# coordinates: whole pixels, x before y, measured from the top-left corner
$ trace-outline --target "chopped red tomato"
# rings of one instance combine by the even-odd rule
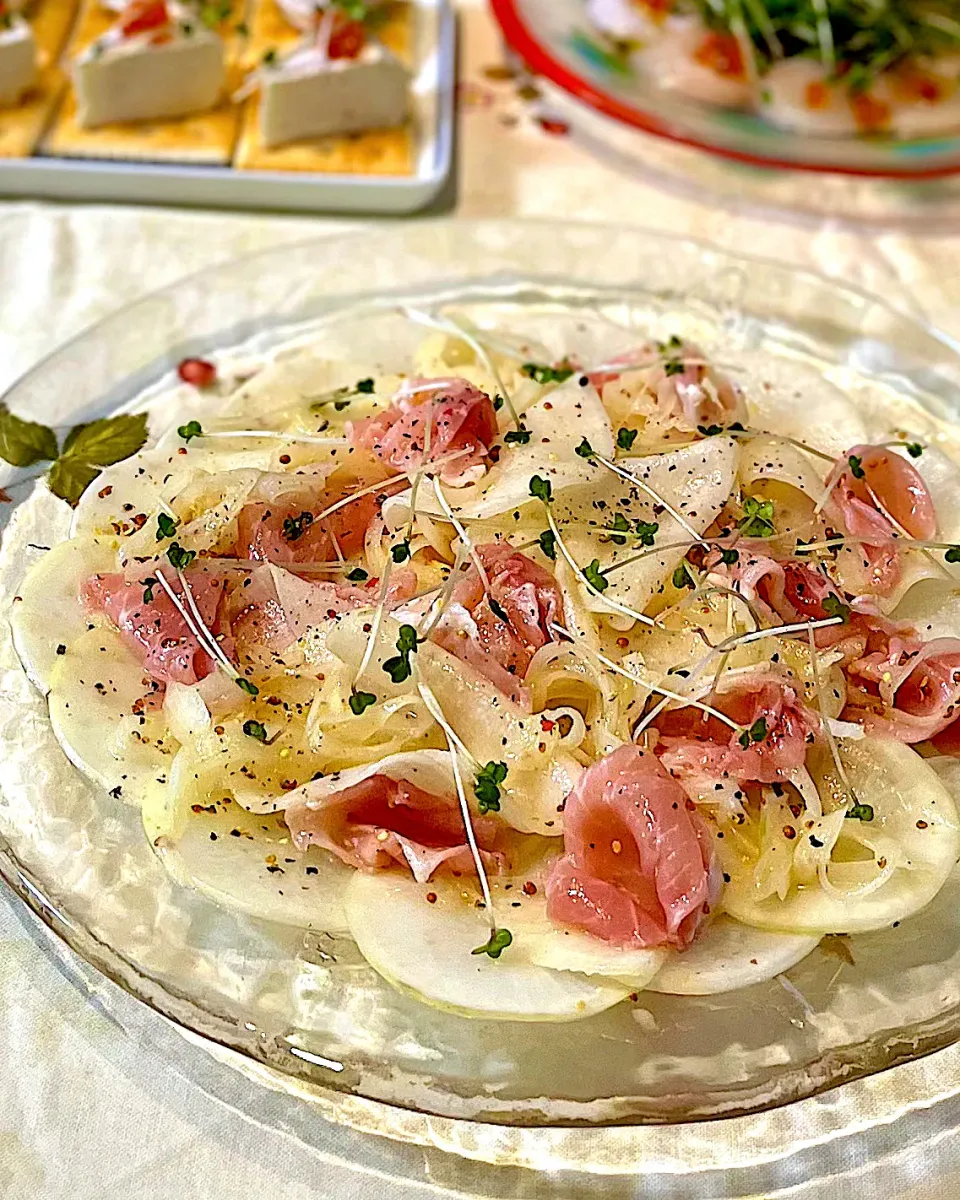
[[[343,13],[338,12],[335,17],[328,47],[328,55],[331,60],[344,59],[354,59],[359,55],[366,45],[366,32],[361,22],[352,20]]]
[[[745,64],[739,42],[732,34],[712,30],[703,40],[694,52],[696,62],[723,77],[741,80],[746,78]]]
[[[653,755],[633,746],[622,746],[583,773],[564,806],[564,855],[552,866],[546,885],[548,914],[553,922],[583,930],[605,941],[628,948],[689,945],[715,897],[710,840],[679,784],[670,777]]]
[[[119,27],[124,36],[128,37],[160,28],[168,24],[170,19],[164,0],[133,0],[120,14]]]
[[[887,129],[891,123],[892,111],[890,105],[877,99],[866,92],[859,91],[851,94],[850,99],[850,105],[859,128],[862,132],[867,134],[881,132]]]

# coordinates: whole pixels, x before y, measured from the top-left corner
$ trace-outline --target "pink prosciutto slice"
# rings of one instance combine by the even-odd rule
[[[472,666],[519,705],[529,708],[529,695],[521,683],[536,651],[554,639],[550,628],[562,613],[562,595],[553,577],[531,559],[507,544],[489,543],[476,548],[476,555],[484,569],[489,585],[487,589],[476,566],[472,566],[452,591],[451,600],[432,638],[449,652]]]
[[[804,762],[808,745],[819,726],[819,719],[800,701],[794,689],[774,673],[758,674],[738,679],[730,690],[709,696],[710,704],[746,730],[754,730],[758,737],[746,736],[747,745],[741,743],[742,735],[714,716],[691,707],[668,710],[656,721],[660,738],[656,750],[664,766],[678,779],[711,780],[732,779],[765,783],[784,782]]]
[[[357,557],[363,549],[366,531],[378,514],[382,500],[389,490],[361,495],[330,514],[320,517],[327,509],[364,488],[365,480],[338,487],[329,484],[318,492],[307,490],[282,496],[276,500],[255,502],[245,505],[238,517],[237,555],[248,559],[278,563],[328,562]]]
[[[159,682],[196,683],[214,670],[214,660],[202,647],[169,596],[154,579],[152,586],[145,580],[129,581],[121,574],[104,574],[91,577],[82,587],[81,597],[88,609],[105,613],[119,630],[125,642],[137,656],[150,676]],[[184,573],[194,601],[207,629],[218,633],[218,617],[225,594],[227,576],[223,571],[195,566]],[[172,571],[164,576],[189,612],[182,586]]]
[[[348,425],[348,433],[354,445],[369,450],[383,463],[398,471],[406,472],[419,469],[425,463],[457,455],[442,467],[440,477],[443,482],[455,485],[475,482],[485,471],[491,460],[490,451],[498,436],[497,417],[491,398],[463,378],[436,380],[411,380],[397,393],[388,409],[372,417]]]
[[[936,534],[937,520],[933,499],[924,481],[912,464],[891,449],[880,446],[859,445],[838,460],[828,478],[829,498],[826,510],[833,521],[863,543],[851,550],[861,556],[865,573],[872,590],[885,594],[895,587],[900,577],[899,553],[894,540],[899,537],[930,539]]]
[[[375,577],[358,586],[341,581],[304,579],[281,567],[263,566],[249,573],[245,580],[232,591],[226,610],[239,661],[270,666],[312,626],[319,626],[345,612],[377,605],[381,581]],[[388,609],[408,600],[416,593],[416,572],[406,568],[391,572],[386,599]]]
[[[738,391],[721,372],[707,365],[702,351],[694,344],[677,340],[674,344],[642,346],[634,355],[625,354],[612,361],[606,370],[591,373],[588,377],[601,393],[606,385],[615,384],[626,373],[645,370],[644,389],[659,425],[692,433],[703,427],[720,426],[724,428],[746,419],[745,404]]]
[[[924,643],[910,633],[899,632],[890,636],[872,635],[865,653],[846,667],[848,689],[844,718],[859,720],[869,733],[892,736],[909,744],[933,738],[947,730],[957,720],[960,701],[960,639],[942,638]],[[950,738],[943,737],[942,745],[950,745]]]
[[[738,559],[733,564],[723,564],[720,550],[710,552],[704,559],[705,568],[741,594],[767,616],[785,622],[822,619],[828,615],[822,604],[830,595],[844,601],[839,589],[827,576],[799,559],[776,560],[765,553],[763,549],[753,549],[748,541],[737,542]]]
[[[625,745],[588,769],[566,800],[564,815],[564,855],[553,864],[546,882],[548,916],[556,923],[579,929],[610,943],[627,948],[689,945],[715,899],[710,838],[679,785],[668,775],[653,754]]]
[[[418,882],[425,882],[437,871],[472,873],[475,869],[456,795],[432,795],[406,781],[376,774],[339,792],[312,798],[317,789],[307,784],[286,811],[285,818],[297,847],[305,851],[310,844],[324,847],[350,866],[370,871],[401,865],[407,868]],[[499,823],[492,817],[474,816],[472,825],[487,869],[497,872],[504,866],[504,856],[494,848]]]

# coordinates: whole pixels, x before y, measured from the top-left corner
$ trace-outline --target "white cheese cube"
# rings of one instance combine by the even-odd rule
[[[101,42],[99,50],[96,42],[75,61],[73,71],[78,104],[78,120],[82,127],[93,127],[109,123],[145,121],[180,117],[211,108],[219,101],[225,80],[224,44],[219,36],[202,27],[195,27],[190,34],[180,34],[169,41],[158,44],[140,37]]]
[[[381,47],[368,47],[355,59],[324,60],[311,51],[296,52],[275,67],[261,69],[260,133],[264,145],[270,147],[296,140],[401,125],[409,114],[409,73],[396,57]]]
[[[35,41],[31,27],[21,18],[13,16],[8,18],[7,28],[0,25],[0,107],[14,105],[37,81],[37,57]]]

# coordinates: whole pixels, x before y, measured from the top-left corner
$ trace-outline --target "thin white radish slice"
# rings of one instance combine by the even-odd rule
[[[36,562],[26,576],[18,594],[22,598],[13,605],[11,623],[15,647],[31,681],[44,692],[50,691],[52,677],[64,650],[88,630],[91,622],[80,601],[80,588],[84,580],[97,573],[116,569],[115,540],[76,538],[56,544]]]
[[[166,786],[169,768],[178,744],[167,731],[161,712],[137,703],[150,693],[150,682],[115,630],[97,626],[73,641],[58,658],[50,677],[49,709],[53,732],[70,761],[94,783],[130,803],[140,804],[147,793]]]
[[[687,950],[671,953],[658,973],[646,986],[647,990],[678,995],[711,995],[731,991],[765,981],[789,969],[808,955],[819,943],[819,936],[786,933],[757,929],[722,914],[706,927]]]
[[[392,871],[372,874],[357,873],[347,889],[345,903],[351,933],[369,964],[390,983],[431,1005],[463,1016],[502,1020],[531,1021],[565,1021],[581,1019],[611,1007],[626,997],[632,989],[622,984],[565,971],[547,970],[511,953],[514,947],[508,946],[497,960],[471,951],[486,943],[491,933],[485,912],[477,907],[474,888],[439,880],[422,886]],[[503,924],[509,929],[509,908],[503,913]],[[437,897],[433,904],[427,900],[428,893]]]
[[[207,796],[197,812],[183,804],[183,789],[176,813],[161,804],[143,808],[146,833],[168,871],[179,883],[197,890],[222,906],[263,920],[340,935],[348,933],[342,898],[353,871],[327,852],[313,848],[302,854],[292,844],[289,831],[278,817],[248,813],[237,804],[217,802],[216,796]]]
[[[891,739],[866,738],[842,743],[840,751],[848,778],[861,804],[869,805],[873,815],[869,822],[847,817],[827,872],[827,887],[815,879],[800,886],[793,882],[783,900],[775,895],[757,900],[751,861],[739,860],[732,850],[732,837],[716,843],[726,871],[734,877],[724,890],[723,905],[727,913],[751,926],[815,935],[876,930],[917,913],[938,893],[960,857],[960,824],[955,803],[935,770],[911,748]],[[831,768],[821,771],[817,787],[828,811],[836,811],[838,801],[845,807],[851,801]],[[880,862],[872,854],[856,855],[857,840],[891,848],[880,852]],[[890,854],[899,856],[890,871]]]

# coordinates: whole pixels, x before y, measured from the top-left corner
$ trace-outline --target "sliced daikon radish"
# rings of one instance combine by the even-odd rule
[[[799,887],[794,880],[782,900],[776,894],[759,900],[753,883],[753,861],[738,858],[734,849],[735,834],[716,844],[726,870],[733,878],[723,891],[723,907],[730,915],[750,925],[812,935],[873,930],[886,927],[919,911],[936,895],[960,858],[960,825],[953,799],[937,774],[913,749],[891,739],[865,738],[859,741],[843,741],[840,751],[847,776],[860,804],[870,806],[872,820],[845,819],[826,873],[826,886],[815,877]],[[813,772],[828,814],[853,803],[831,765]],[[784,849],[799,845],[805,835],[801,827],[797,839],[784,841]],[[859,848],[870,841],[884,848],[876,854]]]
[[[19,591],[21,599],[13,605],[11,620],[14,643],[28,676],[35,685],[45,692],[49,691],[54,670],[66,648],[88,630],[91,622],[80,600],[80,589],[83,581],[98,572],[116,569],[115,543],[105,539],[74,539],[56,544],[38,560],[28,573]]]
[[[798,935],[758,929],[721,915],[702,931],[692,945],[682,952],[671,952],[658,973],[645,987],[650,991],[681,995],[712,995],[734,990],[765,981],[785,971],[806,957],[820,942],[816,935]]]
[[[346,892],[345,905],[351,933],[369,964],[390,983],[432,1005],[465,1016],[504,1020],[560,1021],[581,1019],[615,1005],[630,993],[627,986],[566,971],[555,971],[533,965],[508,946],[497,960],[471,951],[487,943],[491,930],[484,910],[476,907],[476,893],[471,885],[434,881],[423,886],[392,871],[373,874],[356,873]],[[503,926],[510,928],[509,908],[503,914]],[[435,903],[427,901],[427,894],[436,895]]]
[[[161,713],[140,702],[152,692],[149,679],[114,630],[104,627],[89,630],[70,644],[63,655],[58,655],[50,679],[49,709],[53,730],[68,758],[94,783],[131,803],[141,803],[149,790],[166,786],[170,764],[179,744],[168,733]]]
[[[176,496],[182,489],[203,476],[247,469],[268,470],[277,444],[249,439],[225,440],[193,440],[185,444],[177,437],[178,446],[165,440],[161,446],[147,450],[104,470],[85,491],[75,511],[71,531],[73,537],[125,535],[135,530],[132,517],[155,513],[161,506],[161,500]]]
[[[354,871],[325,851],[313,847],[303,854],[292,845],[290,832],[278,817],[248,813],[234,802],[220,803],[214,794],[197,813],[190,808],[173,813],[166,809],[168,832],[162,833],[164,806],[144,807],[144,824],[151,841],[165,867],[177,881],[204,894],[218,904],[256,918],[336,934],[348,933],[342,895]]]
[[[667,961],[669,951],[656,949],[625,949],[575,929],[562,927],[551,922],[548,916],[544,889],[541,882],[532,896],[523,891],[523,879],[491,879],[490,884],[495,913],[510,929],[514,939],[511,949],[518,959],[523,958],[535,965],[559,971],[575,971],[586,975],[616,978],[634,990],[641,990],[657,974]],[[542,880],[543,871],[537,873],[538,880]]]

